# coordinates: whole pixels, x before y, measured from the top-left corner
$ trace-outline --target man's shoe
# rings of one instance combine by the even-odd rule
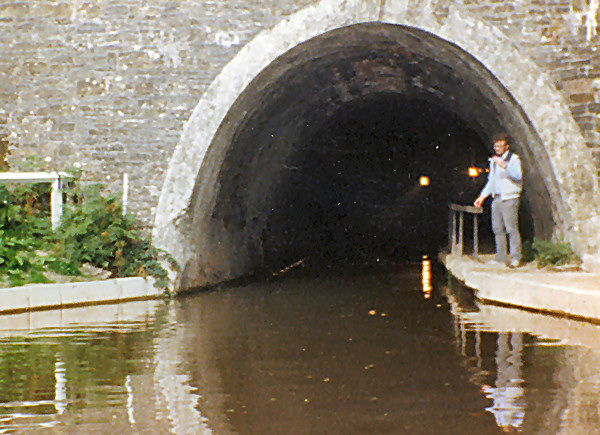
[[[509,267],[512,268],[517,268],[521,266],[521,264],[520,260],[513,259],[509,264]]]

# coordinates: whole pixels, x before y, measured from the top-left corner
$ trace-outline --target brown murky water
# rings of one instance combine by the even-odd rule
[[[0,433],[279,434],[492,434],[506,432],[584,434],[600,432],[600,330],[599,326],[503,308],[476,305],[469,293],[436,269],[431,277],[429,262],[319,276],[292,274],[268,283],[242,285],[189,296],[169,303],[155,301],[0,317]]]

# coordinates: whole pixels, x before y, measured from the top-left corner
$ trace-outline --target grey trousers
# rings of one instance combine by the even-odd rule
[[[519,231],[518,212],[520,199],[518,198],[502,201],[498,195],[493,200],[491,210],[492,229],[495,235],[496,253],[495,259],[499,262],[506,262],[507,258],[507,234],[510,245],[510,255],[512,260],[520,261],[522,256],[521,247],[521,239]]]

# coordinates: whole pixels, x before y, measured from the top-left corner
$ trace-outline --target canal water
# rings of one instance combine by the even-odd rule
[[[555,434],[587,434],[600,432],[600,331],[597,325],[475,303],[470,292],[448,277],[440,267],[425,259],[418,263],[326,272],[294,271],[265,282],[243,283],[191,295],[170,302],[155,301],[0,316],[0,433],[275,434],[492,434],[508,432]]]

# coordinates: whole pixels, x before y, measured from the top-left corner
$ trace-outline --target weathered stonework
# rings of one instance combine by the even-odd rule
[[[465,15],[465,11],[459,6],[450,8],[447,18],[441,19],[428,12],[420,16],[414,12],[416,8],[402,9],[407,5],[396,1],[389,9],[390,13],[389,21],[423,28],[452,42],[473,55],[489,69],[516,99],[542,140],[544,149],[549,155],[553,165],[553,171],[559,185],[559,192],[550,192],[553,197],[553,202],[566,208],[559,212],[559,221],[564,225],[560,229],[581,253],[589,252],[598,253],[600,248],[597,225],[600,211],[600,201],[597,178],[590,153],[586,146],[579,129],[567,110],[573,99],[567,100],[552,85],[551,76],[533,62],[529,55],[531,41],[525,40],[525,50],[515,43],[510,32],[500,33],[499,29],[474,16]],[[526,8],[521,1],[514,5],[503,1],[502,11],[521,12],[514,21],[522,28],[531,19],[541,13],[557,13],[561,24],[566,25],[561,14],[565,9],[541,8]],[[582,82],[566,82],[567,89],[579,91],[575,100],[594,101],[600,96],[592,91],[594,85],[587,78],[587,96]],[[536,34],[534,42],[547,42],[547,37],[542,37],[539,41]],[[594,127],[586,134],[596,136],[597,132]],[[593,149],[597,143],[587,141],[587,145]],[[589,66],[590,58],[582,62]],[[504,25],[505,30],[510,30],[510,26]]]
[[[201,236],[188,243],[190,233],[207,234],[209,215],[214,205],[216,178],[226,147],[206,158],[194,160],[190,156],[205,155],[227,110],[256,75],[291,46],[318,34],[350,24],[373,21],[374,6],[361,10],[361,2],[351,3],[351,7],[344,9],[339,3],[323,1],[317,7],[304,10],[271,31],[262,34],[242,51],[223,71],[202,100],[188,124],[181,143],[171,163],[171,175],[167,180],[156,223],[155,234],[186,266],[190,258],[193,272],[186,274],[184,279],[196,284],[238,274],[245,266],[229,259],[226,246],[224,253],[214,254],[215,248]],[[589,153],[577,128],[566,108],[567,104],[538,66],[519,50],[509,38],[495,27],[457,8],[446,8],[440,14],[426,8],[420,10],[407,2],[389,2],[380,5],[376,21],[418,27],[454,43],[483,63],[515,98],[533,124],[532,136],[539,135],[543,144],[539,150],[532,143],[530,151],[536,159],[549,155],[552,167],[547,175],[550,179],[557,175],[557,185],[550,182],[548,189],[556,208],[557,219],[562,225],[558,230],[568,237],[580,252],[597,252],[599,242],[588,235],[597,233],[598,188]],[[192,205],[193,174],[199,173],[201,163],[199,190],[193,194],[202,203]],[[206,258],[204,251],[211,251],[211,259]],[[587,170],[574,173],[573,168],[583,168]],[[586,206],[581,205],[582,194],[586,199]],[[284,41],[290,41],[290,45],[279,46]],[[335,15],[327,12],[332,9],[336,10]],[[243,258],[249,254],[242,253],[238,255]]]
[[[42,168],[60,170],[73,165],[82,167],[85,180],[105,182],[110,190],[119,191],[122,173],[130,174],[130,208],[149,226],[156,219],[155,235],[185,264],[199,256],[203,246],[186,244],[188,225],[205,225],[202,213],[209,214],[217,193],[215,182],[226,148],[214,150],[209,159],[202,160],[228,111],[250,82],[279,56],[308,39],[343,26],[365,22],[392,23],[421,29],[452,43],[484,65],[498,81],[496,86],[505,88],[516,99],[515,107],[523,111],[522,139],[529,143],[524,150],[531,161],[543,161],[542,175],[551,198],[558,231],[570,239],[580,253],[597,253],[600,248],[600,226],[597,172],[600,165],[600,60],[595,3],[587,0],[425,0],[280,1],[138,0],[85,1],[27,0],[0,4],[0,135],[11,143],[10,163],[19,170],[23,156],[39,154]],[[244,267],[230,264],[219,268],[212,278],[231,276]],[[187,284],[199,284],[211,273],[195,271]],[[200,215],[190,218],[189,210],[199,210]]]
[[[7,136],[12,145],[11,168],[19,170],[23,157],[36,153],[41,157],[43,169],[61,170],[74,165],[82,166],[85,181],[105,182],[110,190],[120,191],[122,173],[128,173],[130,181],[130,208],[147,224],[151,224],[170,156],[179,140],[184,123],[208,86],[237,51],[263,29],[270,27],[310,2],[306,1],[279,2],[270,0],[257,2],[237,1],[222,2],[187,0],[116,0],[99,2],[78,0],[60,1],[26,0],[4,2],[0,8],[0,137]]]

